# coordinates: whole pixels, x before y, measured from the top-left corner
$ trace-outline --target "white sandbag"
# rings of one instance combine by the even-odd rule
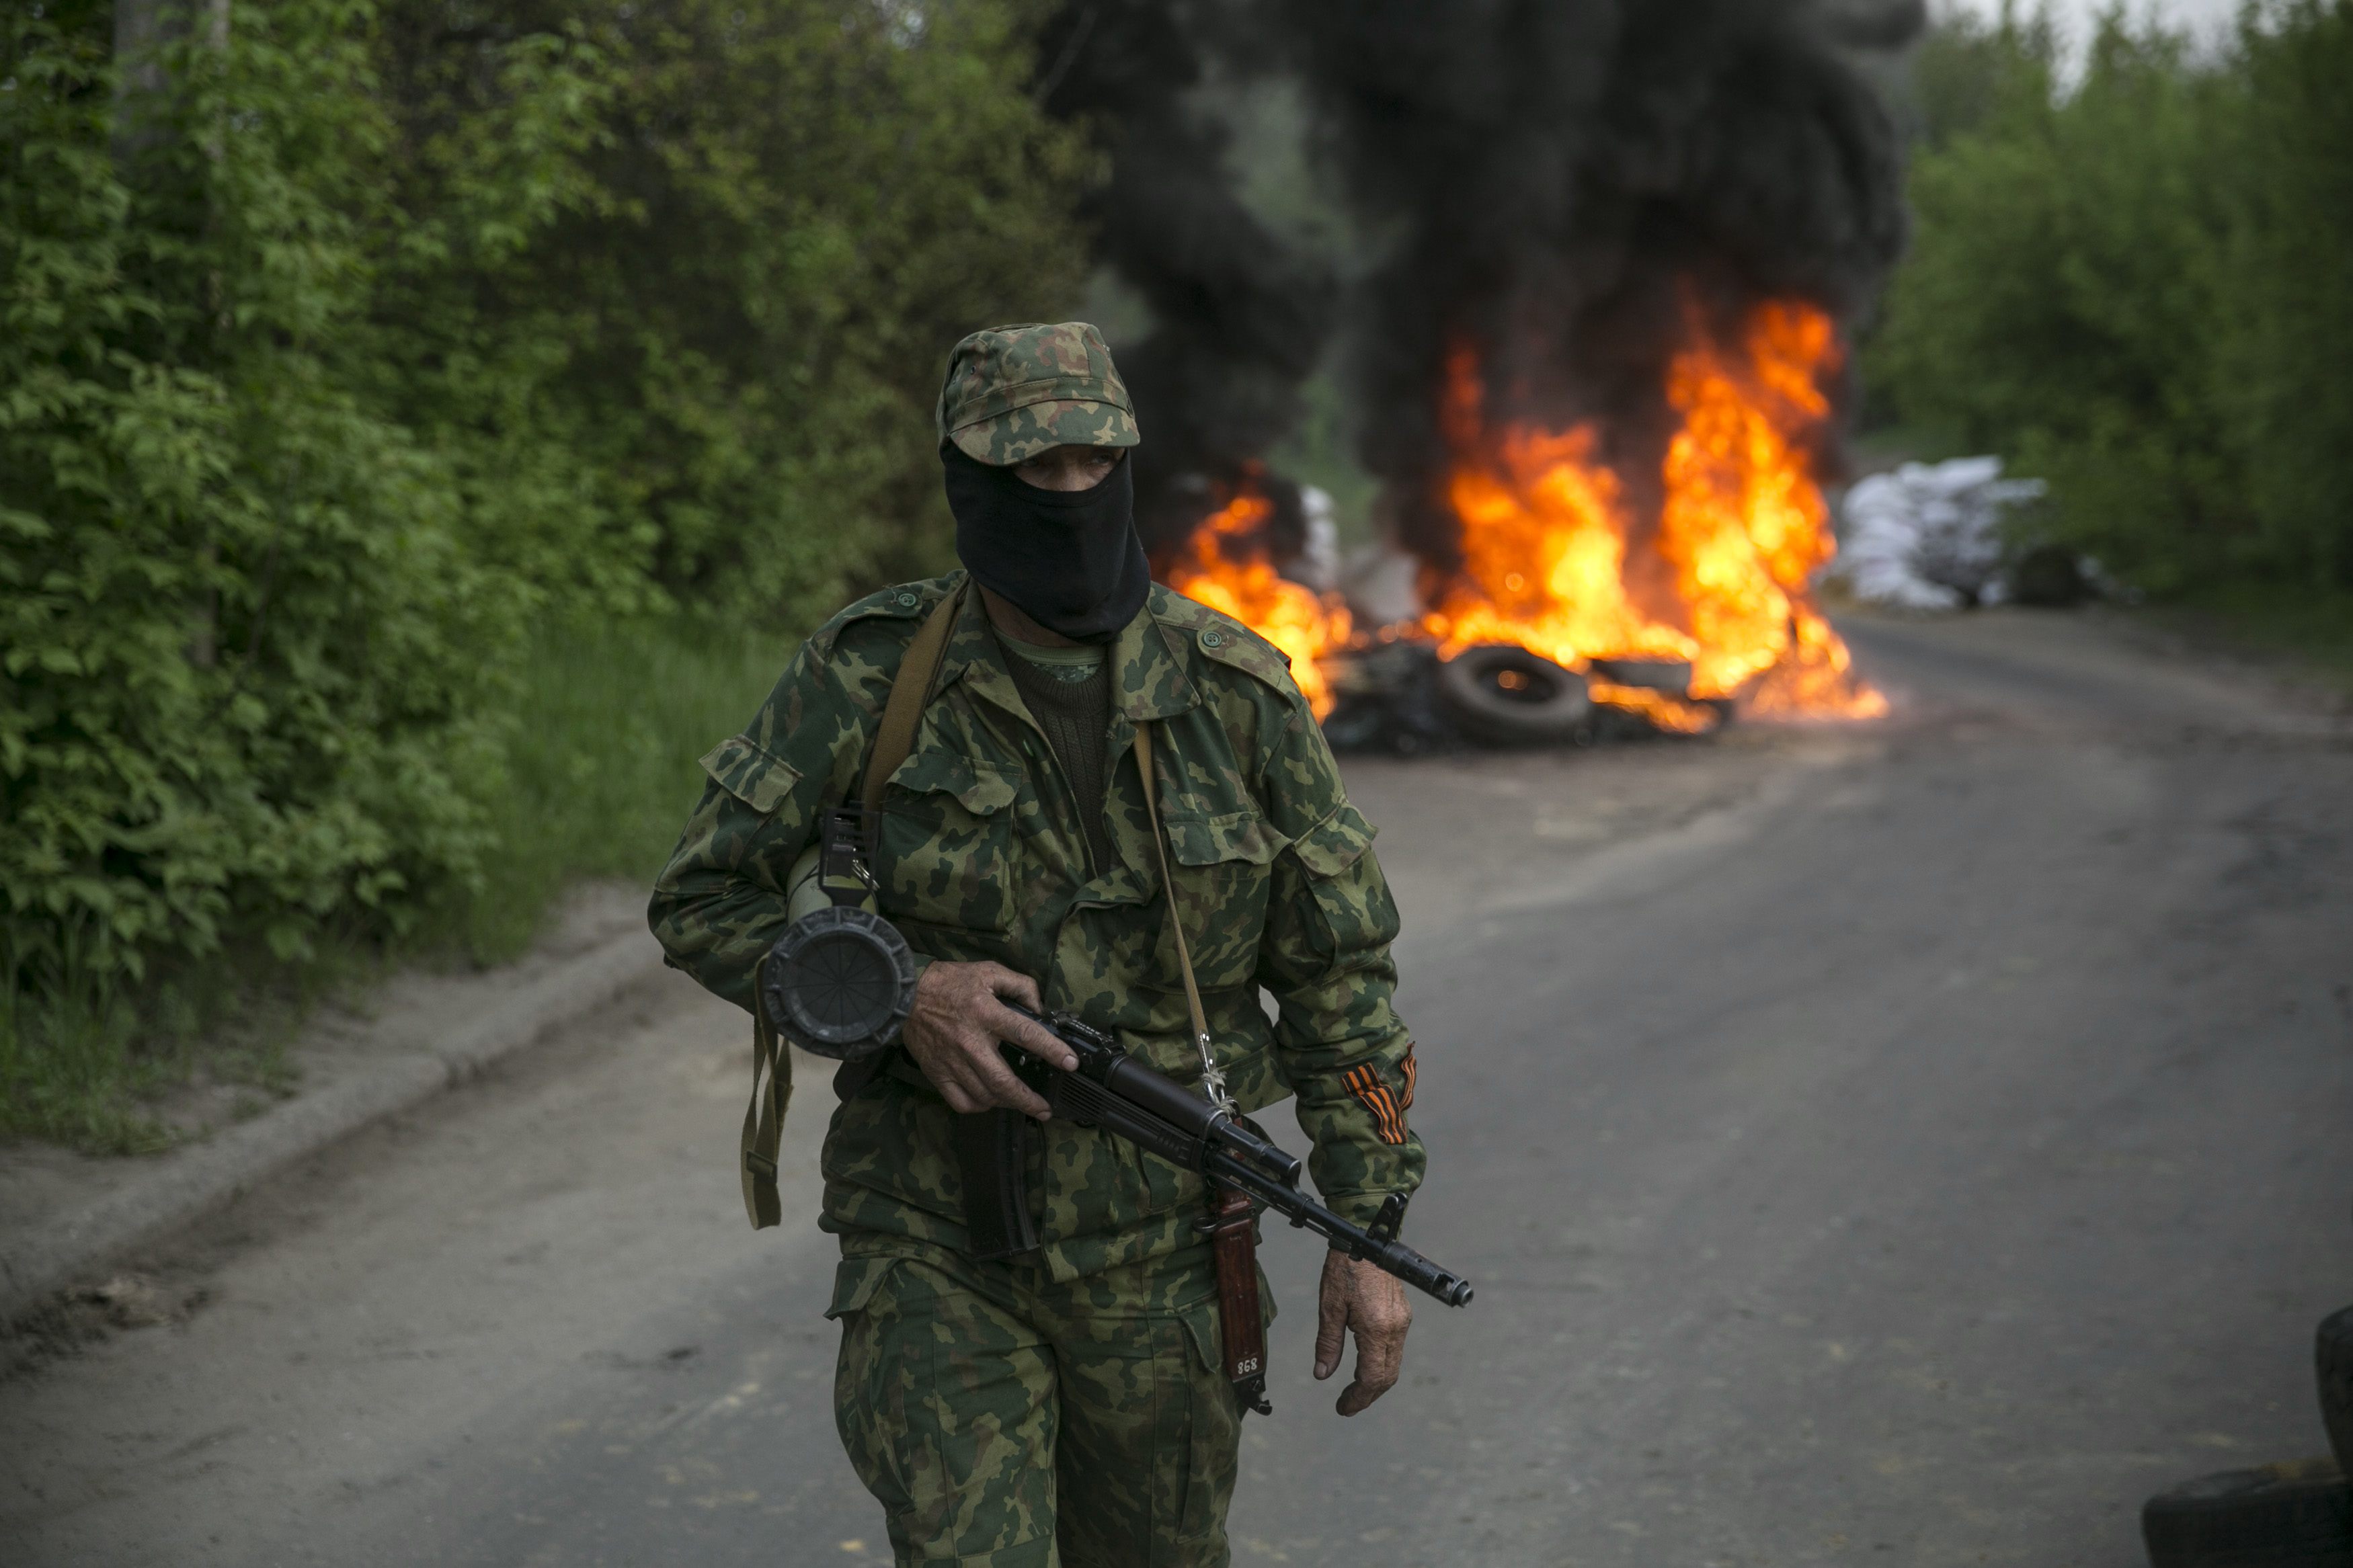
[[[1330,493],[1311,484],[1301,488],[1301,500],[1306,526],[1304,545],[1300,555],[1283,567],[1284,574],[1321,594],[1340,587],[1341,567],[1338,530],[1335,504]]]
[[[1988,456],[1929,465],[1915,463],[1864,479],[1848,492],[1842,508],[1846,532],[1831,575],[1843,580],[1856,597],[1868,602],[1921,610],[1947,610],[2001,600],[2005,542],[2000,525],[2005,509],[2042,496],[2046,488],[2040,480],[2003,480],[2000,458]]]

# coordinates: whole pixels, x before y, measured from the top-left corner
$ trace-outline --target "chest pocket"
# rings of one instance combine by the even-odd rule
[[[1253,809],[1214,815],[1173,805],[1164,813],[1181,918],[1199,983],[1206,988],[1228,988],[1250,984],[1253,975],[1268,906],[1271,861],[1290,842]],[[1169,986],[1180,986],[1173,940],[1164,932],[1159,958]]]
[[[1008,929],[1015,910],[1011,880],[1013,805],[1020,779],[1019,773],[944,751],[915,752],[892,777],[884,793],[880,849],[884,910],[895,918],[956,929],[999,931]]]

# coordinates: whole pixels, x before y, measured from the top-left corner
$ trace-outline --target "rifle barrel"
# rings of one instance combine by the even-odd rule
[[[1352,1257],[1365,1260],[1451,1307],[1466,1306],[1473,1298],[1473,1289],[1467,1281],[1397,1240],[1375,1236],[1293,1189],[1271,1182],[1246,1163],[1220,1152],[1212,1152],[1202,1174],[1246,1191],[1298,1226],[1313,1229]]]

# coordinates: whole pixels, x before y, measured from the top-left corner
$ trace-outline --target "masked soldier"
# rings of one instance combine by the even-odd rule
[[[1074,1012],[1166,1074],[1254,1111],[1293,1094],[1324,1202],[1359,1226],[1420,1182],[1424,1153],[1403,1117],[1414,1093],[1413,1047],[1391,1004],[1397,910],[1318,726],[1277,649],[1235,621],[1153,584],[1133,523],[1129,452],[1140,439],[1129,396],[1095,328],[1077,323],[985,330],[955,347],[937,408],[940,447],[963,572],[878,593],[846,608],[807,641],[748,728],[703,759],[710,783],[652,898],[651,924],[673,962],[719,995],[752,1007],[758,962],[786,926],[789,878],[827,810],[860,797],[882,711],[911,646],[937,610],[945,634],[912,742],[880,792],[879,906],[916,953],[917,985],[900,1043],[869,1072],[845,1067],[823,1152],[823,1228],[839,1236],[837,1424],[858,1474],[884,1507],[897,1559],[1014,1568],[1223,1564],[1240,1419],[1198,1178],[1107,1133],[1059,1121],[1006,1064],[1004,1044],[1073,1067],[1068,1047],[1001,1000]],[[1410,1312],[1395,1279],[1333,1251],[1324,1268],[1315,1375],[1331,1376],[1353,1332],[1357,1361],[1337,1410],[1356,1415],[1395,1383]],[[1018,1112],[1036,1246],[1009,1257],[975,1257],[958,1127]],[[1197,988],[1208,1041],[1195,1039],[1187,992]]]

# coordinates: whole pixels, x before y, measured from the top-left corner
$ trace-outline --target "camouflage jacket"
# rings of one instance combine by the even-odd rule
[[[1295,1092],[1315,1184],[1333,1208],[1364,1224],[1388,1193],[1418,1186],[1425,1156],[1404,1120],[1415,1080],[1411,1042],[1391,1005],[1397,910],[1370,847],[1374,830],[1346,801],[1332,754],[1278,651],[1236,621],[1157,586],[1111,649],[1113,764],[1103,809],[1117,863],[1092,876],[1072,794],[1005,666],[977,594],[967,595],[909,756],[887,784],[876,866],[882,908],[923,960],[995,961],[1038,979],[1047,1005],[1080,1014],[1182,1082],[1200,1077],[1133,751],[1135,725],[1150,721],[1177,895],[1219,1058],[1241,1109],[1253,1111]],[[653,894],[649,920],[671,961],[719,995],[748,1007],[757,963],[785,924],[786,876],[826,808],[851,797],[904,647],[933,606],[964,582],[959,574],[884,591],[849,606],[807,640],[749,728],[703,758],[709,784]],[[881,1077],[836,1110],[824,1150],[824,1228],[963,1246],[961,1187],[947,1106],[911,1071]],[[1187,1246],[1201,1196],[1198,1180],[1108,1134],[1054,1121],[1030,1137],[1029,1185],[1052,1275],[1067,1279]],[[1274,996],[1280,1016],[1269,1019],[1259,988]]]

